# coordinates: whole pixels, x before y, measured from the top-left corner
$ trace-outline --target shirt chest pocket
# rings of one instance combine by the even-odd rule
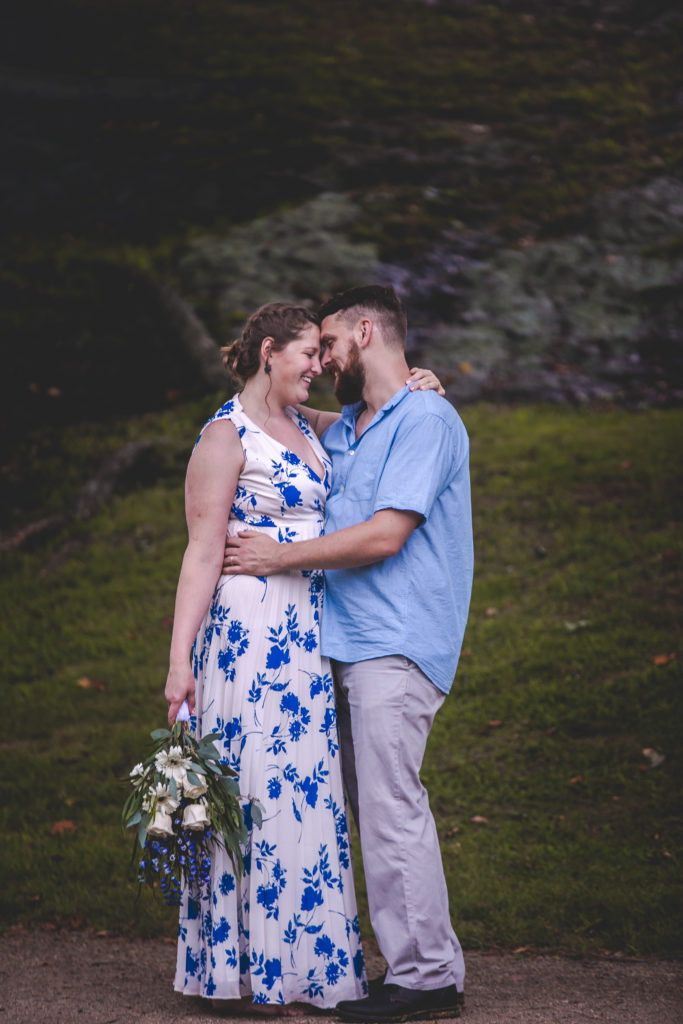
[[[365,511],[373,508],[377,488],[380,466],[367,459],[351,456],[351,465],[347,468],[346,478],[340,489],[341,496],[348,501],[353,503],[357,510]]]

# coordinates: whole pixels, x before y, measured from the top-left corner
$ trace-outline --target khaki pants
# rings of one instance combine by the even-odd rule
[[[436,827],[419,774],[430,728],[445,697],[412,661],[397,655],[353,663],[332,661],[337,693],[337,712],[344,783],[360,835],[371,922],[382,953],[388,964],[386,982],[417,990],[429,990],[454,984],[462,992],[465,972],[462,949],[450,922],[447,893]]]

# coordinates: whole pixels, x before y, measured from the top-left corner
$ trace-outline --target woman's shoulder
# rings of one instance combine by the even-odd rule
[[[228,421],[232,423],[240,435],[244,432],[244,428],[243,415],[241,405],[237,394],[225,402],[203,425],[195,442],[195,447],[204,434],[208,427],[222,421]]]
[[[204,426],[203,430],[210,424],[220,420],[227,419],[232,420],[236,425],[242,423],[243,417],[243,410],[237,393],[232,398],[228,399],[209,419]]]

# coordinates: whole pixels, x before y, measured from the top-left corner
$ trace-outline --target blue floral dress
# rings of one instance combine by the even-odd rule
[[[319,619],[322,597],[322,572],[291,571],[270,577],[222,576],[193,647],[199,735],[219,731],[225,760],[238,774],[242,796],[257,797],[265,807],[262,827],[250,829],[243,880],[238,881],[222,848],[214,849],[210,894],[184,892],[181,905],[175,989],[186,994],[234,1000],[252,992],[254,1003],[308,1002],[324,1008],[367,993],[355,898],[338,747],[333,685],[329,665],[319,650]],[[325,499],[330,487],[331,463],[307,421],[294,408],[287,409],[324,467],[323,481],[302,459],[248,420],[236,395],[207,422],[229,417],[239,432],[246,460],[226,527],[229,535],[255,528],[283,542],[317,537],[323,531]]]

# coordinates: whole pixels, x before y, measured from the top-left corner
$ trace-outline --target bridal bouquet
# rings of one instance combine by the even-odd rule
[[[197,741],[184,721],[177,720],[171,729],[159,729],[152,732],[153,747],[148,756],[131,770],[129,777],[132,788],[123,808],[122,821],[124,828],[136,828],[132,859],[138,861],[138,880],[139,884],[159,882],[167,904],[179,904],[182,885],[202,888],[209,884],[212,845],[217,842],[224,846],[238,878],[242,875],[243,865],[240,844],[246,842],[248,833],[237,780],[232,769],[222,764],[215,742],[221,734],[213,733]],[[261,823],[261,805],[253,798],[246,808],[247,815],[258,827]]]

